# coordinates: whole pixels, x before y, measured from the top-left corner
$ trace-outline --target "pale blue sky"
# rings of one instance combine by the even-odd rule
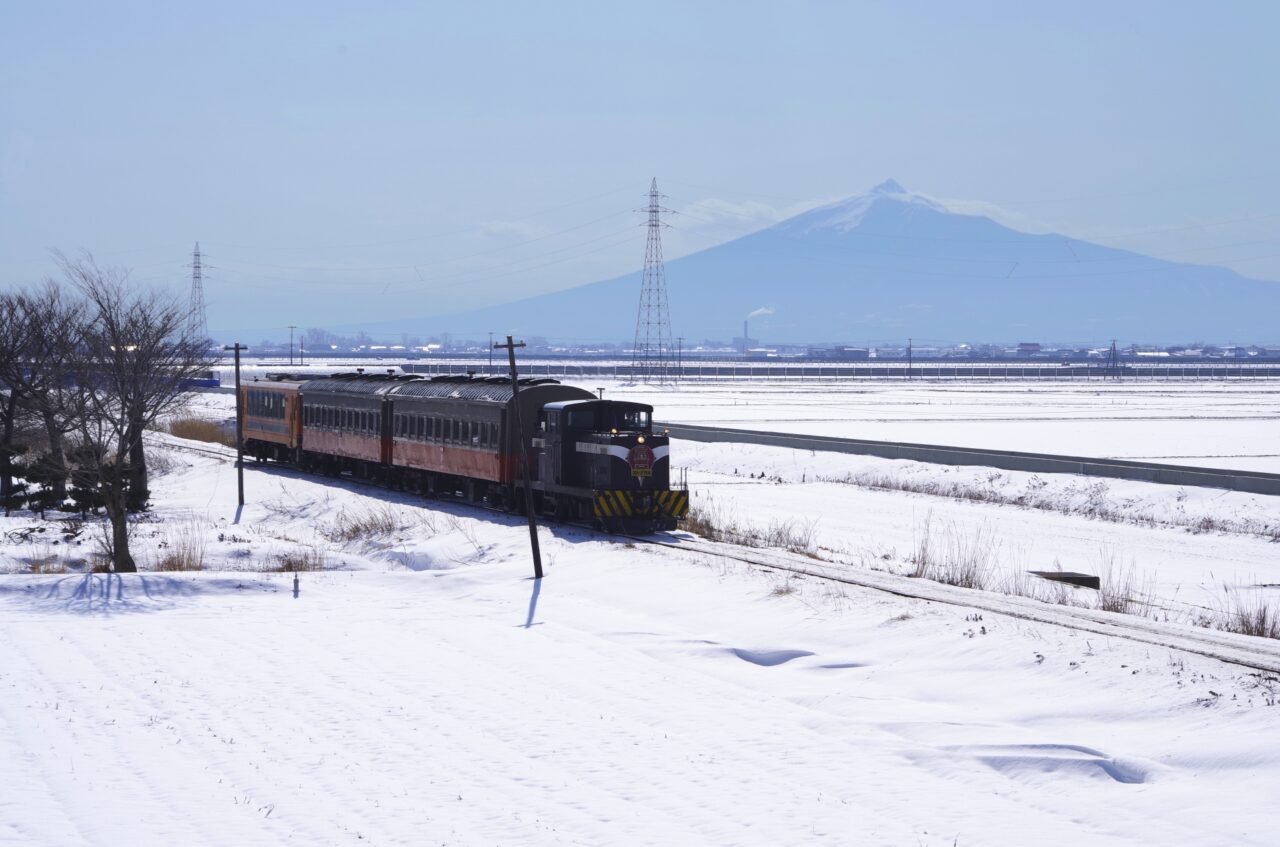
[[[269,333],[287,325],[343,327],[393,316],[430,315],[635,271],[644,256],[641,204],[654,175],[680,215],[665,239],[669,258],[745,233],[812,204],[856,194],[890,176],[930,197],[991,203],[1007,221],[1175,259],[1227,265],[1248,276],[1280,280],[1280,111],[1276,110],[1278,3],[464,3],[43,3],[8,3],[0,14],[0,286],[30,282],[52,272],[48,249],[91,250],[101,261],[131,266],[136,279],[185,291],[191,243],[199,239],[214,267],[206,284],[211,325]]]

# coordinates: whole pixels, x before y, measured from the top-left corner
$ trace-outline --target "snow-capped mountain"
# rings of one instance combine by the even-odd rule
[[[1280,283],[1250,280],[1224,268],[1170,262],[1052,234],[1031,234],[1008,228],[987,217],[954,212],[889,180],[858,196],[809,211],[755,233],[667,263],[667,281],[673,332],[695,341],[738,337],[746,315],[767,306],[773,313],[753,319],[750,334],[767,342],[859,342],[907,338],[947,341],[1100,341],[1112,338],[1160,343],[1202,340],[1266,343],[1280,340]],[[561,339],[627,341],[634,336],[640,277],[638,273],[448,318],[450,332],[481,336],[490,329]]]

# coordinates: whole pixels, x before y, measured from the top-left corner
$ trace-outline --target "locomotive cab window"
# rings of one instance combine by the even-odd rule
[[[650,413],[645,410],[625,410],[619,416],[619,428],[627,430],[648,430],[650,427]]]
[[[566,427],[570,428],[585,429],[595,429],[595,415],[593,411],[589,410],[578,410],[570,409],[567,413]]]

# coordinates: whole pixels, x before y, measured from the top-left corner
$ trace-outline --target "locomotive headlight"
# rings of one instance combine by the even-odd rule
[[[611,434],[616,435],[618,434],[618,430],[616,427],[612,428],[611,429]]]
[[[641,435],[637,437],[637,443],[639,444],[643,444],[645,443],[645,439],[643,435]]]

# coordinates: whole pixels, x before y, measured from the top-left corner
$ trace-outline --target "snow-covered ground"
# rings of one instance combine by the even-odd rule
[[[667,388],[608,385],[606,395],[619,392],[655,405],[659,419],[675,422],[855,438],[1112,458],[1129,458],[1178,464],[1280,472],[1280,383],[1266,381],[1159,383],[986,383],[940,382],[921,384],[846,381],[834,383],[685,384]]]
[[[465,507],[249,464],[242,512],[227,451],[156,436],[155,511],[134,528],[143,575],[83,574],[95,548],[94,529],[18,516],[0,521],[0,640],[0,844],[101,845],[234,844],[1273,844],[1280,783],[1280,679],[1184,652],[753,567],[716,553],[675,551],[558,526],[540,530],[547,579],[531,581],[525,523]],[[1011,586],[1023,569],[1128,570],[1142,612],[1176,632],[1222,611],[1227,593],[1277,602],[1280,498],[735,445],[675,443],[675,464],[688,468],[698,511],[727,530],[776,538],[836,566],[908,573],[927,532],[939,560],[961,547],[981,553],[994,590]],[[195,413],[224,418],[230,398],[205,394]],[[201,572],[154,572],[163,561],[203,559]],[[1068,602],[1094,604],[1094,592],[1066,589]],[[296,597],[286,567],[303,566]]]

